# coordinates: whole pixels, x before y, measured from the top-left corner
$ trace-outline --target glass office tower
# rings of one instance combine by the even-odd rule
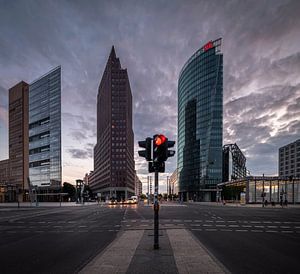
[[[61,185],[61,67],[59,66],[32,83],[29,88],[29,175],[32,186],[46,186],[57,187]]]
[[[198,50],[191,56],[182,69],[179,77],[178,86],[178,167],[179,192],[180,197],[185,200],[212,201],[216,200],[216,185],[222,181],[222,126],[223,104],[223,56],[221,52],[221,38],[214,41],[210,41]]]

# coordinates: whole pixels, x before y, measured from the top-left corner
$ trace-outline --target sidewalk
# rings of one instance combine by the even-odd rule
[[[187,229],[168,229],[160,231],[159,243],[160,247],[157,251],[153,249],[153,230],[132,230],[122,231],[119,235],[116,240],[111,243],[108,247],[84,267],[79,273],[82,274],[98,273],[107,274],[115,273],[122,274],[129,273],[127,274],[153,273],[157,274],[161,273],[172,274],[197,274],[206,273],[213,274],[229,273],[229,271],[209,253],[197,239]]]
[[[81,206],[97,205],[97,202],[85,202],[84,205],[82,204],[76,204],[76,202],[38,202],[38,204],[36,207],[36,203],[24,202],[20,202],[22,203],[19,203],[20,208],[31,208],[50,207],[68,207]],[[0,208],[18,208],[18,203],[16,202],[12,202],[14,203],[0,203]]]
[[[258,208],[262,208],[262,204],[261,203],[253,204],[249,204],[231,203],[227,203],[224,205],[223,203],[219,202],[186,202],[183,204],[195,204],[211,206],[231,207],[241,207]],[[284,205],[283,209],[290,208],[300,208],[300,204],[288,204],[288,205],[286,208]],[[278,204],[275,205],[277,206],[272,206],[271,204],[267,204],[269,205],[263,208],[283,208]]]

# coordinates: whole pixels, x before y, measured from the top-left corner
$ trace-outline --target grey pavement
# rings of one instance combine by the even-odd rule
[[[199,274],[203,273],[214,274],[218,274],[229,273],[222,264],[205,249],[198,240],[193,237],[186,229],[169,229],[165,230],[160,230],[159,241],[160,248],[157,250],[153,250],[153,231],[149,230],[129,230],[122,233],[113,243],[109,245],[105,251],[101,253],[79,272],[82,274],[97,273],[108,274],[112,273],[119,274],[132,273],[137,274],[141,273],[190,274]]]

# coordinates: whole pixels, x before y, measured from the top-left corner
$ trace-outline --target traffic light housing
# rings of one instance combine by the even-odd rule
[[[175,155],[175,151],[174,150],[170,150],[167,148],[170,148],[174,146],[175,145],[175,141],[168,141],[168,138],[161,134],[158,134],[153,136],[153,162],[164,162],[169,158],[167,157],[172,157]]]
[[[158,134],[153,136],[153,162],[164,162],[167,158],[167,143],[168,139],[163,135],[162,134]]]
[[[145,150],[142,150],[138,151],[138,153],[140,157],[144,157],[147,161],[151,161],[152,160],[151,153],[151,144],[152,139],[149,137],[148,137],[144,140],[146,141],[139,141],[138,143],[139,147],[145,148]]]
[[[165,171],[165,162],[159,162],[155,163],[151,162],[148,162],[148,169],[149,173],[155,172],[156,167],[158,171],[159,172],[164,173]]]

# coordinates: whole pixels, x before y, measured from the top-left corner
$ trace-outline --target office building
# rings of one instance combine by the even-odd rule
[[[279,149],[279,159],[278,166],[279,172],[278,172],[280,177],[287,177],[300,178],[300,139],[297,140],[280,148]]]
[[[9,183],[16,186],[21,196],[25,189],[28,189],[27,181],[28,175],[28,122],[29,94],[29,85],[22,81],[13,87],[9,89],[9,171]]]
[[[61,169],[61,68],[59,66],[37,80],[30,84],[29,91],[29,175],[32,186],[59,188],[61,185],[62,178]]]
[[[246,162],[246,158],[243,154],[241,150],[239,148],[236,143],[234,144],[227,144],[223,146],[223,176],[222,181],[225,182],[232,180],[241,179],[246,177],[247,175]]]
[[[213,201],[216,200],[216,185],[222,181],[222,131],[223,99],[223,56],[221,52],[221,39],[209,42],[195,52],[188,60],[181,70],[178,83],[178,168],[179,194],[183,200]]]
[[[130,85],[128,77],[127,70],[122,68],[119,58],[117,58],[114,47],[112,47],[98,90],[97,103],[97,143],[94,149],[94,174],[93,183],[89,183],[94,193],[101,193],[101,197],[108,199],[113,197],[119,199],[126,199],[135,193],[135,175],[133,151],[134,147],[133,143],[134,139],[132,127],[132,97]]]

